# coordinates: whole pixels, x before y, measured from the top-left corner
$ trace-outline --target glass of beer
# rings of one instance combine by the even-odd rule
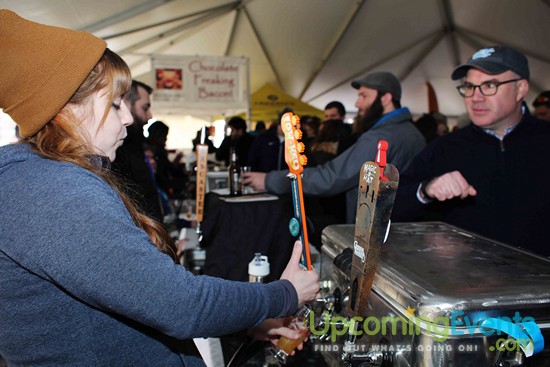
[[[242,187],[243,193],[244,195],[253,193],[253,188],[248,185],[244,185],[244,182],[243,184],[243,189]],[[246,173],[251,172],[251,166],[241,166],[241,178],[243,178],[243,175]]]
[[[311,332],[309,320],[311,310],[308,306],[304,305],[296,311],[288,327],[299,332],[300,333],[300,337],[296,339],[289,339],[285,337],[281,337],[278,342],[276,348],[271,348],[271,351],[280,363],[285,364],[288,357],[294,349],[308,337]]]

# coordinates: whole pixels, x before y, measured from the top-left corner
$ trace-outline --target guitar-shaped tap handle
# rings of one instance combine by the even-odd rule
[[[298,141],[302,138],[302,133],[300,129],[295,126],[299,123],[299,117],[290,112],[284,114],[281,119],[281,127],[285,137],[285,160],[290,171],[289,177],[291,181],[293,204],[294,218],[292,218],[289,225],[290,231],[293,236],[299,235],[300,240],[302,244],[302,255],[301,264],[308,270],[312,270],[310,251],[308,240],[305,209],[304,205],[302,183],[302,178],[303,166],[307,164],[307,157],[302,154],[305,148],[304,144]]]

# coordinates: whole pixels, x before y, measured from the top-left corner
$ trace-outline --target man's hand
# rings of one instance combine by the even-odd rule
[[[424,190],[428,195],[429,198],[441,201],[448,200],[457,197],[463,199],[469,196],[475,196],[477,192],[474,187],[469,184],[459,171],[453,171],[442,175],[432,180],[425,185]]]
[[[243,174],[243,184],[251,186],[255,191],[265,191],[265,181],[266,173],[260,172],[247,172]]]

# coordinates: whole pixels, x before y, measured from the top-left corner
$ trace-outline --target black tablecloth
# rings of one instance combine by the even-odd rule
[[[210,275],[232,280],[248,281],[248,264],[256,253],[267,255],[270,263],[271,272],[266,281],[279,279],[291,255],[294,238],[289,234],[288,224],[292,215],[292,201],[290,196],[280,196],[278,200],[268,201],[231,203],[221,200],[217,194],[209,193],[205,199],[205,217],[202,223],[203,238],[203,245],[206,250],[206,258],[204,266],[204,273]]]

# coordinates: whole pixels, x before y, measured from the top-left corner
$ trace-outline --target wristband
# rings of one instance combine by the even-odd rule
[[[428,195],[425,190],[425,187],[424,187],[427,182],[428,181],[422,181],[424,182],[420,183],[416,191],[416,196],[420,203],[424,204],[428,204],[432,202],[432,200]]]
[[[424,180],[426,181],[421,182],[420,187],[420,192],[424,199],[429,200],[433,199],[429,196],[429,195],[426,190],[426,187],[429,181],[428,180]]]

